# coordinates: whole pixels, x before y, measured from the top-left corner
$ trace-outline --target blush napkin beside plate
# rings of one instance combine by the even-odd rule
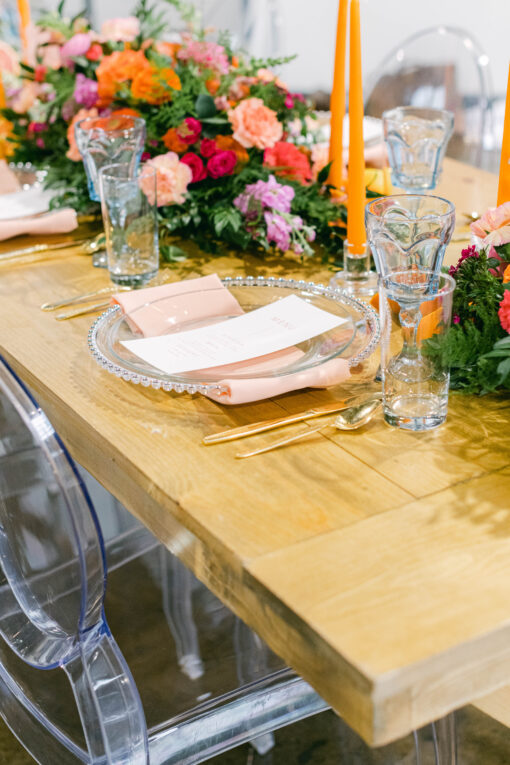
[[[0,194],[1,202],[0,225],[0,241],[21,235],[44,235],[68,233],[79,227],[76,212],[70,208],[64,208],[49,213],[49,200],[53,196],[53,192],[46,191],[39,187],[35,187],[25,190],[21,190],[15,174],[10,170],[5,161],[0,161]]]
[[[242,308],[217,275],[213,275],[114,295],[111,304],[120,306],[124,314],[130,314],[130,326],[146,338],[166,333],[169,328],[168,317],[165,313],[164,306],[166,297],[172,312],[172,329],[178,327],[180,322],[227,316],[238,316],[243,314]],[[321,365],[306,370],[285,375],[272,375],[271,372],[297,361],[304,353],[296,347],[292,347],[253,359],[206,370],[208,373],[225,371],[225,376],[221,381],[221,393],[210,389],[205,395],[219,403],[233,405],[252,402],[308,387],[322,388],[342,383],[351,376],[347,359],[333,358]],[[133,312],[136,312],[136,327],[133,326]],[[240,374],[247,376],[241,377],[231,377]],[[157,310],[153,305],[157,300]]]

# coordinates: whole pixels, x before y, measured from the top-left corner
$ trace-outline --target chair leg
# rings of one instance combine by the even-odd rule
[[[428,765],[429,762],[434,762],[435,765],[458,765],[456,730],[454,712],[420,730],[413,733],[415,745],[416,759],[416,765]],[[432,748],[433,758],[429,757]]]
[[[169,553],[165,548],[161,546],[160,551],[163,603],[163,608],[168,625],[175,642],[178,663],[182,670],[192,681],[204,676],[204,668],[200,653],[197,629],[194,620],[192,610],[192,574],[180,562],[177,558]]]
[[[261,639],[246,625],[240,619],[236,619],[234,633],[234,642],[238,680],[240,685],[250,682],[268,673],[266,655],[267,648]],[[250,742],[259,755],[264,756],[274,747],[275,741],[273,733],[267,733],[254,738]]]

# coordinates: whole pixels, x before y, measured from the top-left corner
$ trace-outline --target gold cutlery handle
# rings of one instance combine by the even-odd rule
[[[88,314],[97,312],[106,308],[111,304],[107,301],[82,308],[64,313],[57,314],[55,318],[60,321],[69,319]]]
[[[272,420],[264,421],[245,426],[236,427],[220,433],[208,435],[203,438],[203,443],[207,445],[234,440],[270,430],[289,424],[301,421],[318,415],[314,414],[312,410],[294,415],[290,415]]]
[[[47,243],[39,244],[15,250],[13,250],[0,254],[0,262],[23,257],[53,250],[57,250],[65,248],[69,248],[82,245],[88,239],[77,239],[69,241],[53,244]]]
[[[46,303],[41,305],[41,310],[46,311],[52,311],[62,307],[74,305],[92,300],[98,296],[105,294],[113,294],[122,291],[126,291],[128,288],[120,286],[108,286],[101,289],[52,303]]]
[[[327,424],[321,424],[321,425],[310,428],[306,431],[303,431],[293,436],[278,440],[266,446],[249,452],[245,452],[236,454],[236,458],[241,459],[257,455],[263,453],[271,451],[285,445],[298,441],[327,427]]]

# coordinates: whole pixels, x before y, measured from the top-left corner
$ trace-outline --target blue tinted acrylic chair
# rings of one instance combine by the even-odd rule
[[[201,584],[146,538],[141,545],[138,527],[124,531],[105,546],[92,503],[75,466],[44,414],[5,363],[0,360],[0,635],[0,714],[24,746],[41,765],[87,763],[91,765],[187,765],[202,762],[250,740],[262,754],[272,746],[271,731],[327,709],[325,702],[301,679],[285,666]],[[454,741],[448,720],[415,737],[411,755],[418,764],[455,765]],[[125,636],[115,608],[110,609],[119,641],[122,633],[123,653],[113,638],[104,615],[106,557],[112,561],[109,606],[115,603],[116,587],[132,637]],[[152,577],[162,588],[168,608],[162,610],[160,589],[152,606],[149,593],[138,597],[144,582]],[[165,611],[163,637],[156,631],[147,637],[153,614]],[[151,668],[157,682],[145,683],[147,666]],[[175,666],[169,673],[163,659],[165,651]],[[376,758],[369,761],[389,763],[387,752]],[[170,647],[168,623],[175,638],[175,648]],[[408,749],[404,757],[390,762],[410,762]],[[128,650],[132,675],[123,655]],[[185,594],[179,603],[178,593],[184,585]]]

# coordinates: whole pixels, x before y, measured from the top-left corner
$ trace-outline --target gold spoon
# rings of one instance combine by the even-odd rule
[[[382,404],[381,399],[377,399],[371,398],[357,405],[344,409],[334,420],[333,425],[340,430],[354,430],[360,428],[369,422]],[[236,454],[236,458],[245,458],[261,454],[302,439],[323,429],[326,425],[320,425],[301,432],[296,435],[276,441],[265,447],[250,451]]]

